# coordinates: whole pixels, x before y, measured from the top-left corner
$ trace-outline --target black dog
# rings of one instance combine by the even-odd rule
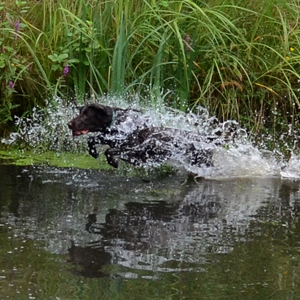
[[[118,158],[136,166],[151,165],[159,164],[169,159],[175,159],[193,166],[202,167],[208,167],[212,165],[213,149],[221,143],[215,137],[203,136],[198,135],[194,132],[181,131],[177,129],[152,126],[151,121],[141,117],[142,115],[138,110],[115,108],[94,103],[80,108],[80,114],[68,123],[68,127],[72,130],[73,136],[77,136],[91,132],[100,132],[99,136],[92,136],[88,138],[88,144],[89,154],[95,158],[99,157],[96,146],[100,144],[110,146],[105,152],[108,164],[116,168],[118,167]]]

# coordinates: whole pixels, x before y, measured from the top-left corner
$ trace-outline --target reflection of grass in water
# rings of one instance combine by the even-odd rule
[[[137,167],[134,166],[121,160],[119,160],[119,164],[118,173],[121,175],[134,176],[138,176],[142,178],[146,181],[151,180],[151,178],[155,177],[156,178],[161,178],[171,176],[176,174],[178,170],[174,167],[170,165],[167,163],[163,163],[159,165],[155,166],[147,166],[145,163],[145,166]]]
[[[65,299],[71,294],[76,294],[76,283],[77,279],[68,270],[69,266],[61,263],[63,257],[51,254],[40,249],[41,243],[35,241],[16,238],[11,238],[12,232],[6,235],[2,234],[0,239],[1,245],[0,254],[2,258],[1,264],[2,268],[0,287],[1,291],[1,299],[25,299],[27,294],[31,294],[33,298],[41,294],[43,299],[52,299],[51,296],[56,294]],[[68,288],[59,288],[64,286],[68,286]]]
[[[30,165],[48,165],[60,167],[72,167],[88,169],[110,169],[111,167],[107,164],[104,156],[102,156],[96,160],[87,154],[61,153],[57,153],[52,151],[48,151],[43,153],[34,153],[33,151],[21,150],[15,148],[7,150],[0,150],[0,159],[5,165],[5,163],[23,166]]]

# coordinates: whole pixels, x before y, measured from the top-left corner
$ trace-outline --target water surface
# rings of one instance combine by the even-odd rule
[[[300,299],[300,272],[299,181],[274,177],[241,178],[201,180],[197,184],[192,181],[182,185],[186,176],[177,175],[149,178],[119,176],[113,171],[105,171],[41,167],[21,167],[0,165],[1,188],[0,199],[0,251],[1,255],[0,282],[1,299],[142,299],[224,299]]]

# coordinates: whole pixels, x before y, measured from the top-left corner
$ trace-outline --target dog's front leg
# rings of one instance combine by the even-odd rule
[[[88,149],[89,153],[92,157],[97,158],[99,157],[99,154],[96,148],[96,145],[100,144],[100,143],[97,137],[96,138],[94,137],[89,137],[88,140]]]
[[[87,142],[88,144],[88,149],[89,153],[92,157],[97,158],[99,157],[99,154],[96,148],[97,145],[108,145],[111,147],[115,146],[114,145],[110,140],[104,139],[106,138],[101,135],[99,135],[95,137],[93,136],[89,137]]]
[[[102,144],[109,144],[100,136],[97,137],[89,137],[88,140],[88,149],[89,153],[92,157],[97,158],[99,157],[99,154],[96,148],[97,145]],[[113,156],[116,156],[120,154],[120,150],[114,148],[110,148],[106,150],[104,154],[105,154],[108,164],[109,164],[115,168],[118,168],[118,160]]]

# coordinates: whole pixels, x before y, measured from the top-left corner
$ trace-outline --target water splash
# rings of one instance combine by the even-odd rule
[[[200,177],[213,178],[242,177],[272,176],[290,178],[300,178],[300,156],[293,154],[288,162],[278,150],[276,153],[254,146],[250,140],[246,131],[236,121],[232,120],[221,122],[214,116],[210,116],[207,110],[202,107],[198,107],[195,113],[186,113],[160,105],[159,107],[142,107],[136,102],[129,104],[120,98],[112,97],[106,97],[98,100],[99,103],[116,107],[125,108],[129,107],[142,112],[142,114],[133,110],[128,119],[123,124],[123,132],[130,133],[139,127],[146,126],[164,127],[174,129],[174,139],[184,145],[175,151],[174,144],[167,145],[173,154],[169,163],[177,167],[182,167]],[[16,117],[15,122],[19,129],[18,132],[13,132],[8,139],[2,139],[2,143],[8,144],[23,143],[35,149],[44,150],[82,152],[86,151],[86,136],[73,139],[67,124],[78,112],[74,104],[65,105],[63,100],[58,98],[46,104],[46,108],[34,108],[30,117]],[[187,157],[184,147],[192,144],[196,150],[209,149],[213,150],[213,166],[211,167],[193,165]],[[154,163],[150,161],[148,166],[153,167]],[[195,135],[199,138],[194,139]]]
[[[46,104],[44,108],[37,106],[33,108],[30,114],[30,117],[21,117],[15,116],[15,124],[18,129],[17,132],[12,132],[8,139],[2,139],[1,142],[5,144],[21,144],[29,147],[37,151],[50,150],[59,152],[64,151],[74,151],[79,152],[84,149],[83,144],[84,140],[73,140],[70,132],[67,126],[67,122],[78,112],[74,104],[66,105],[61,98],[56,98],[51,101],[46,100]]]

